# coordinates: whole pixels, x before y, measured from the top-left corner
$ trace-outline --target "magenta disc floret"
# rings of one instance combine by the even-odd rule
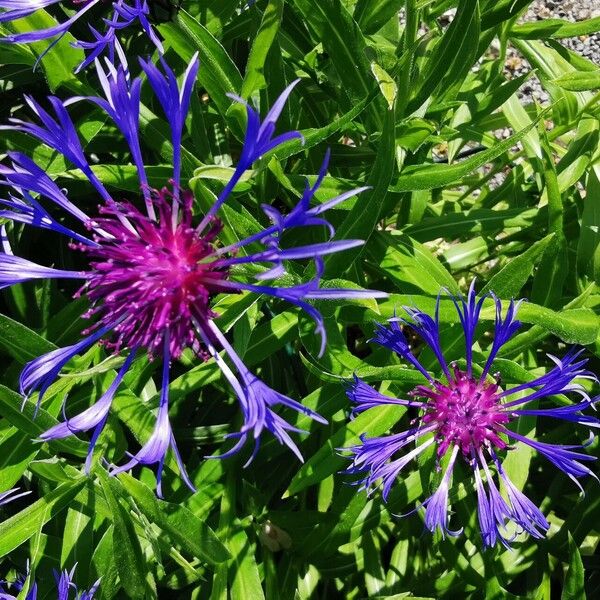
[[[194,318],[202,323],[215,316],[210,307],[211,298],[220,291],[219,282],[227,278],[228,269],[220,267],[220,261],[208,260],[214,252],[215,239],[221,229],[221,221],[214,219],[211,227],[201,235],[191,226],[193,196],[188,190],[181,193],[181,204],[174,220],[172,204],[173,195],[167,188],[152,192],[153,202],[159,217],[156,222],[128,203],[109,202],[99,210],[105,216],[94,221],[108,236],[95,235],[96,246],[80,244],[76,245],[89,256],[92,269],[90,277],[78,294],[85,293],[93,304],[86,316],[95,316],[98,323],[116,323],[113,339],[105,344],[117,352],[126,347],[144,346],[151,356],[158,352],[168,329],[171,356],[177,358],[186,346],[193,345],[196,335],[191,324]]]
[[[492,444],[501,449],[505,448],[506,444],[498,434],[504,424],[509,421],[509,417],[502,409],[498,383],[478,380],[453,365],[453,373],[445,384],[436,380],[432,383],[432,387],[418,386],[411,395],[427,399],[423,420],[423,424],[436,426],[435,433],[438,442],[437,453],[439,457],[443,456],[450,445],[458,445],[465,457],[471,456],[484,445]]]

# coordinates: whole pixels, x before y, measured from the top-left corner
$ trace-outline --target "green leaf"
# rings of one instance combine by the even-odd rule
[[[366,34],[371,34],[375,33],[388,22],[395,17],[400,9],[404,5],[404,0],[358,0],[353,16],[362,30]]]
[[[558,78],[554,79],[552,83],[564,89],[572,91],[577,91],[592,90],[600,88],[600,69],[595,71],[577,71],[566,74]]]
[[[0,47],[0,64],[25,65],[32,68],[35,64],[36,59],[33,50],[27,46],[16,44],[2,44]]]
[[[436,126],[433,122],[418,118],[411,118],[405,120],[395,128],[396,145],[414,152],[420,148],[423,144],[436,130]]]
[[[244,80],[241,89],[241,97],[248,100],[255,91],[266,87],[266,83],[264,73],[265,63],[270,49],[276,37],[281,21],[283,13],[283,0],[270,0],[264,12],[260,26],[252,44],[248,58]]]
[[[30,440],[38,439],[40,434],[56,425],[58,421],[43,408],[39,408],[36,415],[35,402],[28,401],[21,411],[23,399],[20,395],[0,384],[0,414],[21,431],[28,435]],[[87,454],[87,445],[82,441],[75,438],[59,439],[48,442],[52,448],[82,457]]]
[[[540,135],[543,154],[543,168],[541,172],[544,182],[544,189],[541,200],[547,204],[548,210],[548,230],[555,233],[555,239],[553,244],[545,249],[533,281],[531,296],[532,301],[542,305],[554,307],[559,306],[568,269],[568,244],[564,232],[564,206],[558,183],[558,179],[553,154],[549,146],[546,133],[543,129]]]
[[[493,27],[518,15],[523,8],[531,3],[531,0],[497,0],[497,1],[487,3],[489,7],[483,13],[481,17],[481,23],[482,31]]]
[[[218,40],[202,25],[192,16],[184,10],[180,8],[174,21],[160,25],[159,29],[167,41],[171,43],[176,52],[188,63],[194,52],[198,51],[201,67],[198,74],[198,80],[205,89],[222,115],[226,114],[231,105],[231,100],[227,97],[228,93],[239,94],[242,86],[242,78],[235,64]]]
[[[556,39],[573,37],[594,34],[600,30],[600,17],[594,17],[594,18],[573,22],[566,21],[566,20],[550,18],[532,22],[513,25],[508,36],[523,39],[539,39],[544,40],[550,38]]]
[[[232,566],[232,570],[233,574],[231,586],[231,598],[264,600],[265,596],[261,585],[259,572],[255,552],[251,551],[250,541],[245,531],[241,528],[237,528],[232,533],[228,541],[228,547],[233,557]]]
[[[379,85],[380,90],[388,105],[388,110],[392,110],[395,102],[398,90],[396,83],[391,77],[381,66],[374,62],[371,62],[371,71]]]
[[[100,180],[106,186],[116,190],[133,193],[139,193],[139,177],[137,169],[134,165],[92,165],[92,171]],[[147,166],[145,169],[148,180],[148,184],[152,187],[157,189],[161,188],[170,177],[172,177],[173,171],[172,166]],[[57,172],[56,176],[64,179],[81,182],[87,186],[91,187],[88,176],[78,169],[62,171]]]
[[[245,362],[249,367],[259,363],[267,358],[287,343],[293,341],[296,336],[298,319],[298,314],[286,311],[279,314],[268,322],[255,327],[251,333],[245,355]]]
[[[357,558],[364,560],[364,570],[365,586],[370,598],[377,597],[377,594],[385,589],[385,575],[382,564],[380,562],[380,549],[377,543],[377,539],[372,532],[366,532],[362,539],[362,544],[356,550],[357,554]]]
[[[515,130],[523,130],[531,126],[533,122],[529,114],[522,105],[516,94],[510,97],[502,106],[502,110],[506,117],[511,127]],[[529,158],[532,159],[532,166],[540,171],[541,164],[534,161],[538,158],[541,159],[543,155],[541,146],[540,137],[537,129],[530,129],[522,139],[522,143]]]
[[[354,104],[352,108],[340,116],[335,118],[332,122],[320,128],[299,129],[304,139],[295,138],[288,141],[267,153],[265,157],[275,156],[281,161],[294,155],[309,149],[326,140],[346,127],[357,117],[361,114],[377,95],[377,88],[374,88],[366,97]]]
[[[521,87],[532,75],[534,71],[529,71],[519,76],[511,79],[499,86],[492,86],[490,90],[477,102],[476,112],[473,116],[473,121],[477,121],[484,118],[492,113],[496,109],[503,105],[508,99],[516,93]]]
[[[476,209],[467,212],[453,213],[423,219],[419,223],[407,226],[402,232],[420,242],[426,242],[442,237],[448,240],[455,238],[461,238],[467,234],[482,233],[488,236],[507,229],[528,227],[539,213],[538,208],[524,209],[490,210],[486,209]]]
[[[30,538],[61,511],[69,505],[88,480],[85,476],[73,481],[63,483],[29,506],[13,516],[0,523],[0,557],[5,556]]]
[[[3,435],[0,435],[0,489],[5,490],[13,487],[15,483],[19,480],[31,462],[36,456],[40,449],[40,445],[32,444],[30,435],[13,427],[9,427],[5,431]]]
[[[225,185],[230,180],[236,168],[213,165],[206,165],[195,169],[194,176],[190,181],[190,186],[193,187],[196,178],[203,180],[207,179],[217,181]],[[254,171],[249,170],[244,172],[232,190],[234,192],[248,192],[252,187],[252,179],[255,175]]]
[[[586,345],[595,342],[600,330],[600,320],[593,310],[586,308],[571,308],[557,311],[529,302],[523,302],[520,306],[518,313],[518,320],[524,323],[538,325],[567,343]],[[436,295],[428,296],[391,294],[387,300],[378,304],[381,315],[377,318],[388,318],[394,316],[394,311],[399,312],[403,306],[417,306],[423,311],[433,315],[435,310],[437,292]],[[459,321],[452,299],[442,295],[440,299],[439,318],[441,323],[458,323]],[[494,321],[496,316],[495,306],[491,299],[486,301],[480,315],[480,321]],[[500,354],[505,354],[503,349]],[[511,344],[510,340],[507,345]]]
[[[547,82],[548,89],[552,94],[552,98],[556,102],[553,111],[558,122],[568,123],[577,118],[577,114],[593,97],[590,92],[571,92],[551,84],[552,81],[566,75],[579,71],[596,71],[598,67],[590,61],[574,53],[568,53],[560,43],[550,40],[546,43],[535,40],[520,40],[514,39],[513,43],[521,54],[538,70],[538,74],[542,81]]]
[[[101,576],[101,585],[97,593],[101,600],[110,600],[115,596],[120,588],[118,570],[116,565],[115,556],[113,548],[113,535],[114,527],[111,525],[106,531],[97,545],[92,558],[93,565],[98,576]]]
[[[585,201],[581,221],[581,230],[577,250],[577,258],[578,268],[581,273],[585,273],[598,283],[600,283],[600,203],[592,201]],[[596,165],[589,172],[586,187],[586,198],[596,198],[600,197],[600,166]]]
[[[82,49],[73,47],[72,43],[77,40],[67,31],[63,36],[54,38],[54,44],[52,39],[32,43],[27,45],[41,57],[41,64],[50,89],[53,93],[60,86],[68,82],[76,88],[79,87],[77,78],[73,73],[74,69],[84,60],[85,55]],[[38,9],[28,17],[11,22],[10,27],[17,33],[23,33],[51,28],[59,23],[45,11]],[[51,44],[52,48],[48,51]]]
[[[192,512],[182,506],[157,499],[154,493],[145,485],[127,474],[123,474],[118,478],[124,487],[147,518],[163,530],[176,543],[192,555],[212,565],[229,560],[231,556],[225,547],[206,523],[197,518]]]
[[[459,0],[456,14],[441,40],[434,42],[435,46],[428,57],[420,79],[412,84],[412,93],[406,110],[409,115],[419,109],[434,93],[439,87],[442,97],[448,88],[461,81],[477,58],[480,19],[479,0]]]
[[[539,260],[547,246],[553,239],[555,234],[552,233],[535,243],[523,253],[514,258],[488,281],[488,283],[481,289],[480,294],[482,295],[491,291],[495,293],[499,298],[516,298],[519,293],[531,275],[535,266]]]
[[[568,568],[565,578],[561,596],[561,600],[586,600],[584,577],[584,569],[578,546],[569,533],[568,538],[570,560]]]
[[[0,345],[8,354],[22,363],[26,363],[42,354],[56,349],[56,346],[25,326],[4,315],[0,314]]]
[[[366,42],[359,27],[340,0],[295,0],[294,5],[301,12],[310,28],[315,30],[335,69],[341,83],[343,92],[348,98],[344,103],[347,109],[367,96],[371,90],[373,81],[369,74],[369,64],[365,54]],[[374,109],[371,113],[375,123],[380,121],[379,114]]]
[[[551,332],[546,328],[535,324],[530,330],[517,335],[506,343],[498,353],[502,356],[515,356],[535,344],[545,339]],[[581,310],[589,311],[589,309],[582,308],[590,301],[591,294],[595,288],[595,284],[591,283],[578,296],[565,305],[562,313]],[[591,336],[594,332],[591,326],[585,337]]]
[[[129,597],[139,599],[156,596],[153,579],[144,559],[137,533],[129,514],[124,508],[116,495],[121,489],[113,478],[109,477],[103,469],[96,469],[104,495],[112,514],[113,526],[113,550],[121,584]]]
[[[367,240],[375,226],[383,209],[388,185],[391,179],[394,167],[394,111],[387,111],[383,132],[380,140],[376,159],[366,184],[373,188],[362,193],[357,199],[354,205],[342,223],[337,229],[335,239],[362,239]],[[337,275],[347,270],[360,254],[361,249],[342,252],[327,256],[325,262],[327,275]]]
[[[592,310],[585,308],[570,309],[558,312],[530,303],[523,303],[520,308],[518,317],[522,322],[539,325],[562,340],[567,343],[585,345],[594,343],[600,330],[599,320]]]
[[[551,570],[547,554],[543,553],[539,558],[535,567],[536,571],[542,573],[541,582],[537,589],[533,600],[551,600],[552,596],[551,575]]]
[[[69,475],[65,469],[66,463],[57,457],[32,461],[30,468],[31,472],[45,480],[54,483],[61,483],[70,480],[72,475],[79,476],[77,469]],[[74,467],[70,467],[70,469],[74,469]]]
[[[403,292],[413,290],[437,295],[441,288],[446,288],[454,293],[458,291],[458,286],[451,275],[427,247],[407,236],[401,235],[393,235],[377,232],[373,236],[368,255],[375,261],[373,266],[386,274],[398,287],[399,291]]]
[[[556,169],[558,181],[558,185],[560,193],[571,192],[573,187],[581,180],[585,181],[586,172],[590,170],[592,159],[599,145],[600,131],[600,122],[596,119],[585,116],[578,122],[575,135],[568,147],[567,151],[556,165]],[[597,164],[591,168],[597,170]]]
[[[389,431],[405,411],[403,407],[391,405],[371,409],[361,414],[355,419],[332,434],[322,447],[300,469],[292,479],[284,497],[292,496],[313,485],[317,484],[328,476],[343,468],[348,462],[347,458],[339,455],[337,449],[355,444],[360,441],[359,436],[364,433],[369,437],[377,436]]]
[[[94,501],[93,497],[94,491],[93,486],[87,486],[80,493],[73,503],[68,508],[65,523],[61,548],[60,561],[61,569],[71,569],[71,565],[78,564],[78,577],[82,581],[90,580],[89,570],[94,548],[94,534],[93,527],[95,515],[93,511]]]
[[[520,131],[510,137],[475,155],[456,164],[448,165],[423,165],[406,167],[389,190],[395,192],[401,192],[440,188],[456,182],[466,175],[495,159],[507,151],[519,141],[523,139],[533,128],[538,120],[547,113],[543,112],[536,120]]]

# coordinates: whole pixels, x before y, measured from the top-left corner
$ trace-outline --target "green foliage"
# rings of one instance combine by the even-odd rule
[[[238,94],[265,110],[287,83],[301,78],[281,118],[282,127],[298,129],[304,135],[269,153],[238,184],[223,211],[224,237],[232,242],[264,225],[261,202],[292,207],[307,180],[314,182],[327,146],[332,150],[330,169],[316,198],[317,203],[364,184],[371,189],[335,207],[336,239],[362,238],[365,246],[327,257],[324,286],[381,289],[391,294],[385,301],[319,301],[329,335],[326,353],[319,357],[313,325],[295,309],[248,294],[216,298],[219,327],[228,332],[242,358],[269,383],[329,419],[325,427],[297,415],[304,465],[272,439],[265,439],[253,464],[243,469],[248,453],[221,461],[204,458],[232,447],[224,436],[239,429],[238,408],[215,363],[185,354],[174,367],[170,389],[174,432],[198,492],[190,494],[177,477],[175,460],[166,461],[164,501],[155,498],[153,472],[145,468],[112,479],[99,461],[84,475],[85,441],[73,438],[48,444],[33,440],[57,422],[65,398],[77,413],[107,388],[120,363],[98,348],[74,360],[47,393],[36,416],[34,396],[22,408],[17,382],[23,364],[44,352],[76,341],[86,322],[79,318],[86,308],[66,285],[27,284],[3,291],[0,330],[3,376],[0,388],[0,492],[19,483],[33,494],[0,509],[0,575],[24,571],[28,557],[46,595],[52,586],[51,570],[78,565],[77,582],[84,589],[101,576],[100,598],[314,599],[495,598],[600,598],[598,550],[600,494],[594,481],[581,497],[569,480],[536,454],[518,453],[506,467],[515,481],[544,512],[552,525],[547,542],[518,536],[514,550],[481,548],[473,493],[464,480],[457,494],[464,502],[465,535],[444,540],[425,535],[419,513],[402,518],[427,493],[436,477],[432,456],[397,482],[387,503],[350,485],[340,448],[404,425],[404,407],[375,408],[350,421],[342,382],[356,373],[400,398],[423,381],[421,375],[368,343],[374,325],[408,304],[432,311],[439,289],[464,290],[475,275],[478,289],[505,298],[529,298],[520,308],[521,331],[503,348],[498,367],[505,383],[525,382],[551,366],[546,353],[561,355],[570,344],[584,344],[598,373],[600,318],[600,72],[597,66],[559,44],[562,38],[592,34],[600,29],[599,17],[573,24],[554,19],[522,24],[518,19],[531,0],[214,0],[183,2],[173,19],[158,26],[169,62],[179,75],[196,51],[202,63],[183,144],[184,181],[195,194],[198,210],[211,205],[239,156],[246,115],[226,94]],[[100,89],[92,70],[76,78],[71,70],[82,58],[67,35],[31,70],[44,45],[0,47],[3,123],[10,116],[24,117],[22,93],[45,97],[48,88],[62,98]],[[116,394],[113,414],[99,442],[109,462],[121,462],[126,448],[149,437],[158,400],[156,363],[140,358]],[[91,105],[80,104],[73,112],[98,176],[117,197],[137,194],[136,174],[122,141]],[[33,156],[81,208],[92,211],[99,202],[84,176],[42,146],[11,131],[2,131],[0,153],[18,149]],[[160,107],[143,93],[142,142],[151,186],[161,187],[169,176],[172,150]],[[53,263],[68,255],[54,236],[18,229],[18,244]],[[465,356],[456,316],[450,300],[441,302],[440,317],[451,360]],[[522,427],[553,443],[571,443],[581,433],[566,425],[543,428],[532,419]],[[523,104],[520,91],[531,78],[539,78],[549,102]],[[529,62],[530,72],[516,78],[505,65],[511,48]],[[17,25],[22,32],[54,21],[42,11]],[[495,314],[491,301],[483,306],[482,320],[491,327]],[[134,56],[142,42],[133,38],[125,47]],[[456,8],[450,23],[441,16]],[[587,449],[598,457],[597,442]],[[476,354],[489,344],[484,336]]]

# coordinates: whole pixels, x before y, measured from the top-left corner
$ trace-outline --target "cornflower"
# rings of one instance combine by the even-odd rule
[[[77,587],[74,582],[74,575],[76,567],[75,565],[69,573],[66,569],[59,573],[55,571],[54,574],[57,587],[57,600],[93,600],[94,595],[100,585],[100,579],[88,590],[79,592]],[[25,586],[27,577],[21,575],[13,582],[0,581],[0,600],[17,600],[17,596],[11,594],[6,591],[5,586],[19,594]],[[37,600],[38,594],[38,584],[34,581],[27,592],[24,600]],[[74,592],[73,596],[70,592]]]
[[[103,201],[97,217],[89,217],[29,158],[18,151],[9,154],[13,166],[0,166],[0,184],[12,190],[0,216],[71,237],[71,249],[88,259],[88,270],[72,271],[43,266],[12,254],[7,243],[0,257],[0,287],[41,278],[79,279],[84,282],[77,295],[87,297],[91,305],[85,316],[94,320],[79,342],[50,352],[28,363],[20,374],[20,389],[25,398],[38,391],[38,407],[45,392],[71,358],[99,342],[115,353],[125,353],[124,362],[110,386],[90,408],[41,434],[41,440],[50,440],[93,429],[85,467],[89,471],[94,447],[105,425],[115,393],[138,352],[162,360],[162,381],[155,429],[143,447],[124,464],[111,468],[114,475],[138,465],[157,464],[157,491],[160,496],[162,470],[167,450],[171,447],[185,483],[194,490],[180,456],[169,421],[169,375],[171,359],[178,359],[185,348],[191,348],[201,359],[213,358],[238,398],[244,421],[240,431],[229,435],[238,441],[222,458],[239,451],[249,438],[254,439],[253,457],[259,447],[260,437],[265,429],[302,459],[301,453],[289,433],[302,431],[283,420],[274,407],[289,408],[322,423],[324,418],[285,395],[274,390],[249,370],[215,322],[211,302],[217,294],[248,292],[288,301],[313,318],[325,349],[325,333],[322,316],[310,300],[382,297],[386,295],[368,290],[320,288],[325,255],[361,245],[361,240],[328,241],[288,248],[281,246],[282,235],[294,229],[310,227],[324,228],[333,236],[334,229],[322,215],[328,210],[367,188],[348,191],[323,203],[311,207],[312,198],[324,179],[327,166],[327,156],[315,182],[306,186],[297,205],[287,215],[266,204],[262,208],[273,224],[233,244],[220,243],[223,225],[217,214],[242,176],[261,156],[289,140],[302,137],[296,130],[275,135],[276,122],[297,80],[285,89],[262,120],[257,112],[243,101],[247,114],[246,134],[238,164],[211,208],[194,224],[193,194],[181,186],[181,148],[184,126],[199,65],[195,56],[184,74],[181,88],[172,70],[162,61],[163,71],[151,62],[139,61],[169,123],[173,150],[173,174],[170,188],[155,190],[149,188],[139,138],[139,122],[141,79],[130,80],[125,62],[116,66],[107,61],[106,72],[97,64],[105,97],[74,98],[64,104],[56,97],[48,98],[55,117],[30,98],[26,100],[41,121],[41,125],[13,119],[9,127],[33,136],[61,154],[84,174]],[[67,108],[70,103],[83,100],[93,102],[110,116],[128,143],[141,186],[144,210],[129,202],[116,201],[90,167]],[[287,261],[310,259],[316,269],[313,279],[286,287],[278,278],[285,273]],[[83,225],[82,234],[58,222],[43,206],[48,201],[63,209]],[[255,282],[241,269],[246,264],[253,267]]]
[[[0,506],[7,504],[19,498],[27,495],[30,493],[29,491],[18,493],[18,488],[13,488],[0,493]]]
[[[112,15],[100,19],[104,26],[101,32],[91,24],[92,18],[88,25],[94,41],[77,41],[72,44],[88,52],[87,56],[76,69],[76,73],[85,68],[106,51],[113,61],[118,43],[117,33],[127,28],[138,26],[162,54],[162,44],[150,22],[151,8],[148,0],[112,0]],[[75,10],[72,16],[52,27],[20,33],[12,33],[0,38],[0,42],[11,43],[31,43],[56,38],[46,52],[78,21],[88,17],[95,6],[109,4],[104,0],[0,0],[0,23],[8,23],[31,15],[40,10],[56,4],[70,5]]]
[[[520,302],[510,301],[504,315],[502,301],[492,294],[477,299],[473,282],[466,297],[452,297],[464,333],[466,369],[446,362],[440,341],[439,296],[434,317],[416,308],[404,307],[410,319],[392,317],[386,325],[378,323],[372,341],[391,350],[419,371],[427,381],[427,385],[419,385],[408,394],[408,399],[393,398],[381,393],[356,376],[348,386],[347,395],[355,405],[353,414],[381,405],[401,405],[416,414],[408,430],[371,439],[361,435],[361,443],[347,449],[352,455],[352,464],[346,472],[363,476],[357,483],[370,494],[380,487],[385,502],[395,482],[409,463],[433,447],[441,479],[437,488],[423,503],[425,527],[432,532],[439,530],[442,535],[458,536],[463,529],[451,530],[449,524],[449,497],[455,464],[461,459],[470,469],[477,498],[478,521],[484,546],[489,548],[499,542],[508,547],[517,534],[525,532],[536,538],[544,538],[550,524],[536,505],[522,493],[510,479],[503,465],[503,457],[524,443],[543,456],[580,485],[576,478],[594,474],[584,463],[596,458],[580,451],[583,445],[564,445],[540,441],[518,433],[516,426],[520,418],[530,416],[558,419],[587,427],[600,427],[599,419],[581,413],[594,404],[581,384],[581,379],[596,381],[596,377],[584,368],[588,360],[581,358],[582,349],[570,349],[562,359],[549,355],[555,366],[544,375],[518,385],[502,389],[499,375],[491,375],[492,367],[500,349],[516,332],[521,324],[516,318]],[[472,349],[484,302],[490,295],[495,305],[495,326],[494,337],[482,367],[475,365]],[[406,326],[421,338],[433,353],[443,375],[441,379],[434,378],[412,351],[401,325]],[[580,401],[558,406],[551,402],[551,397],[570,392],[580,395]],[[504,495],[500,492],[496,479],[502,484]],[[511,521],[514,532],[510,534],[507,527]]]

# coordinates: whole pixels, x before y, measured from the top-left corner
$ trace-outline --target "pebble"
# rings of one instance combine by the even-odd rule
[[[575,22],[600,16],[600,0],[534,0],[520,22],[534,22],[554,18]],[[564,46],[593,62],[600,67],[600,31],[590,35],[585,35],[559,40]],[[549,104],[550,98],[538,78],[534,75],[524,84],[519,92],[520,99],[525,104],[535,101],[541,104]],[[516,49],[509,48],[505,69],[508,76],[515,77],[531,70],[530,66],[525,58],[519,55]]]
[[[529,22],[550,19],[561,19],[573,22],[600,17],[600,0],[533,0],[520,22]],[[558,40],[564,46],[593,62],[600,68],[600,31],[589,35],[585,35]],[[548,94],[537,77],[533,74],[517,93],[524,105],[535,101],[541,104],[548,104],[550,99]],[[525,58],[521,56],[515,48],[508,47],[505,68],[505,73],[508,78],[516,77],[530,71],[531,67]],[[438,22],[442,27],[448,26],[455,14],[456,9],[451,9],[439,17]],[[497,55],[499,49],[495,39],[489,51],[491,55]],[[403,9],[399,15],[401,24],[405,22]],[[422,35],[427,32],[427,28],[421,27],[418,35]]]

